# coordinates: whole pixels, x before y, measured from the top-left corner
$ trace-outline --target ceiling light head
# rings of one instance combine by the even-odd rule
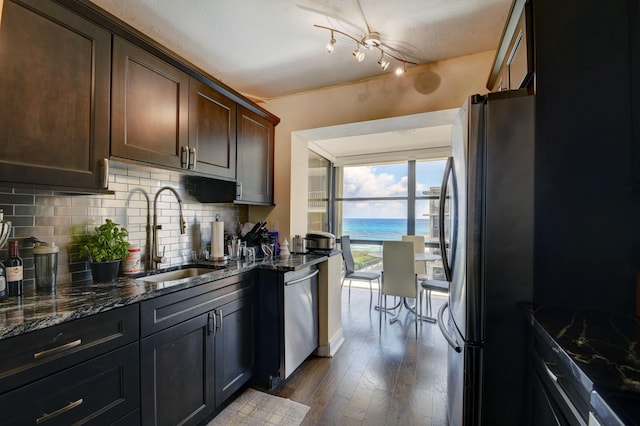
[[[362,40],[362,43],[368,48],[381,46],[380,34],[377,32],[370,32],[364,36]]]
[[[404,61],[402,66],[398,66],[395,71],[396,76],[401,76],[405,74],[407,72],[406,67],[406,62],[405,64]]]
[[[384,58],[384,52],[381,52],[381,56],[378,62],[378,63],[382,69],[382,70],[386,70],[388,67],[390,63],[386,60]]]
[[[359,51],[359,47],[358,47],[353,51],[353,55],[357,61],[358,62],[362,62],[365,58],[365,53],[361,51]]]
[[[333,30],[331,33],[331,39],[329,43],[325,46],[325,49],[327,53],[332,53],[334,49],[336,43],[336,39],[334,37]]]

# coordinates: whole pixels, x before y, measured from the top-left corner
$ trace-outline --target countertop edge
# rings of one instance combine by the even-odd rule
[[[43,295],[32,291],[19,298],[11,298],[0,302],[0,340],[6,339],[125,306],[137,303],[167,294],[260,269],[273,270],[280,272],[296,271],[323,262],[329,258],[325,255],[301,255],[293,254],[287,257],[261,260],[254,262],[227,262],[226,267],[213,270],[205,275],[166,282],[152,283],[144,280],[144,276],[138,277],[122,276],[114,283],[100,283],[86,282],[61,286],[55,294]],[[212,266],[216,263],[210,262]]]

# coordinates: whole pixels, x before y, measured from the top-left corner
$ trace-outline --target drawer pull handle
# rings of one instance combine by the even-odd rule
[[[546,361],[542,361],[542,365],[544,369],[549,377],[553,382],[558,383],[558,379],[563,377],[562,375],[554,373],[551,369],[549,365]]]
[[[76,340],[68,343],[57,347],[36,353],[32,356],[36,360],[48,357],[80,345],[82,342],[81,338]]]
[[[73,409],[77,407],[83,403],[83,399],[81,398],[76,401],[72,402],[65,406],[49,414],[45,413],[44,415],[36,419],[36,424],[40,424],[50,420]]]

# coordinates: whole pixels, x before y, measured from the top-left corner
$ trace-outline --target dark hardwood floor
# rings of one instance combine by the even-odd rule
[[[414,316],[403,310],[399,321],[393,324],[382,323],[382,333],[379,333],[378,311],[369,310],[369,290],[353,288],[349,304],[346,286],[343,291],[342,320],[345,342],[333,358],[310,357],[277,389],[269,392],[312,407],[302,425],[446,425],[446,363],[447,345],[436,324],[425,322],[418,329],[418,339],[415,338]],[[447,296],[433,296],[434,311],[445,301]]]

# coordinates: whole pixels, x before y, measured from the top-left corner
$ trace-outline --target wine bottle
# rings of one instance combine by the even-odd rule
[[[5,262],[7,287],[9,296],[21,296],[23,289],[23,261],[18,254],[18,240],[11,240],[9,243],[9,256]]]
[[[6,278],[6,270],[4,265],[1,261],[0,264],[0,300],[5,300],[8,295],[7,283]]]

